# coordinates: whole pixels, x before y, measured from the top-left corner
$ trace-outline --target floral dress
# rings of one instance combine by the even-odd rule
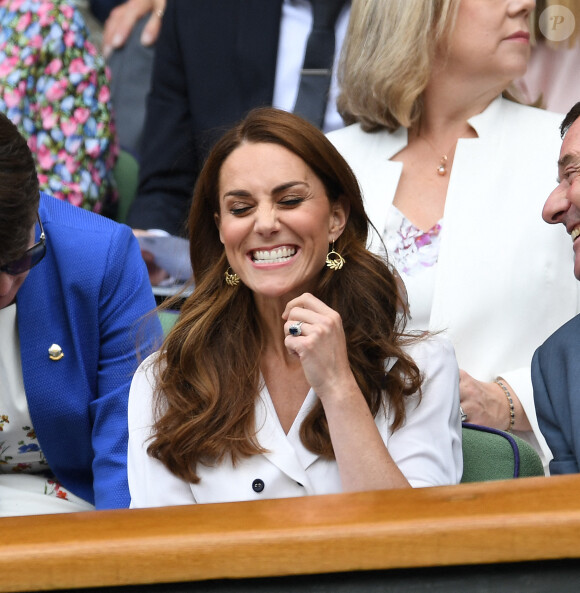
[[[102,58],[88,40],[88,31],[78,10],[66,0],[0,0],[0,110],[12,120],[26,139],[36,161],[41,189],[72,204],[113,216],[116,198],[112,171],[118,152],[110,102],[109,75]]]

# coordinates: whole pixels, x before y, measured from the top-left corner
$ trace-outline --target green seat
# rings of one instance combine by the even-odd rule
[[[464,467],[462,483],[509,479],[521,477],[544,476],[543,464],[538,454],[530,444],[515,435],[498,430],[464,422],[462,431],[463,437],[463,455]]]
[[[118,198],[118,209],[116,218],[118,222],[125,223],[130,206],[136,194],[138,185],[139,163],[130,153],[121,149],[118,158],[113,170],[113,175],[117,186]]]
[[[179,313],[177,311],[167,310],[158,311],[158,315],[162,326],[164,336],[166,336],[170,330],[176,322],[178,318]]]

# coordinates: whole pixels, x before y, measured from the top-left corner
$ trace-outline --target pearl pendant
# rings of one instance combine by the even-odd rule
[[[447,156],[443,155],[441,158],[440,164],[437,168],[437,174],[440,176],[445,176],[447,172],[446,165],[447,167]]]

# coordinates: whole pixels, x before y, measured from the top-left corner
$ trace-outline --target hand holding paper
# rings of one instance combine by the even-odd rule
[[[184,282],[190,278],[192,274],[191,266],[189,256],[189,243],[186,239],[166,234],[159,234],[154,231],[134,231],[142,250],[150,253],[153,257],[153,263],[167,272],[171,277],[180,282]]]

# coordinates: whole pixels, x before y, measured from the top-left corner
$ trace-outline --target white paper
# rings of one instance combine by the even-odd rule
[[[189,253],[189,243],[187,239],[171,235],[139,235],[138,239],[141,249],[149,252],[153,254],[155,264],[167,271],[170,276],[179,281],[184,281],[190,278],[192,274]]]

